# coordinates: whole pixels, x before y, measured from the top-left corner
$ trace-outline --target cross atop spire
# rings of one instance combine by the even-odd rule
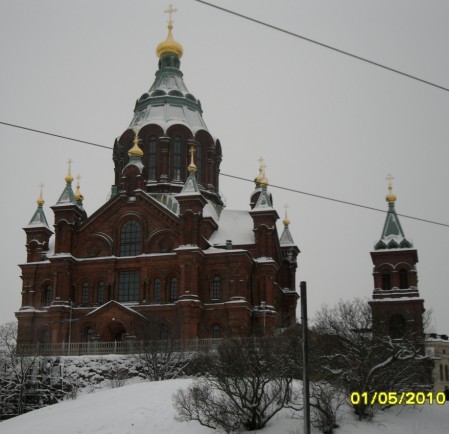
[[[194,173],[197,171],[197,167],[194,162],[194,155],[196,152],[196,150],[194,146],[192,145],[189,150],[189,154],[191,155],[191,161],[187,169],[188,169],[189,173]]]
[[[73,181],[73,177],[71,173],[71,164],[73,163],[73,159],[72,161],[70,157],[68,161],[67,160],[68,168],[68,172],[66,178],[65,176],[65,180],[67,183],[71,183]]]
[[[392,180],[395,178],[390,174],[389,173],[385,179],[387,180],[387,187],[389,191],[389,192],[386,197],[386,201],[390,203],[394,203],[396,200],[396,194],[395,196],[392,192],[393,187]]]
[[[168,13],[169,17],[169,21],[168,22],[169,26],[172,26],[173,24],[172,14],[178,11],[177,10],[176,8],[173,8],[172,4],[170,4],[168,9],[164,11],[164,13]]]
[[[40,193],[38,198],[36,202],[37,202],[38,206],[43,206],[43,205],[45,202],[43,198],[43,190],[44,184],[42,183],[39,185],[40,189]]]
[[[77,175],[76,180],[77,178],[77,182],[75,194],[74,196],[77,201],[77,202],[81,202],[84,200],[84,196],[81,194],[80,189],[80,179],[81,179],[80,175]]]
[[[290,224],[290,220],[288,219],[287,208],[290,206],[287,204],[284,205],[285,213],[285,217],[283,221],[283,223],[286,227],[287,226]]]

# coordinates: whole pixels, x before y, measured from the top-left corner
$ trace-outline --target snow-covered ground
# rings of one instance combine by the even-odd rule
[[[93,393],[81,395],[75,400],[70,400],[29,413],[0,423],[0,434],[20,434],[24,433],[43,434],[195,434],[211,433],[216,431],[201,426],[196,422],[176,422],[175,411],[172,405],[172,396],[178,389],[187,387],[191,380],[185,379],[158,382],[148,382],[135,384],[113,389],[103,389]],[[340,434],[449,434],[449,403],[442,406],[436,405],[411,408],[407,407],[393,408],[378,414],[373,423],[357,422],[349,411],[344,415],[341,427],[336,431]],[[291,411],[286,410],[280,414],[261,432],[267,434],[303,434],[303,420],[292,418]],[[319,433],[315,429],[312,433]]]

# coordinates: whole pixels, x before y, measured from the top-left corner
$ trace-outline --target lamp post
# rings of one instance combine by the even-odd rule
[[[308,336],[307,299],[307,289],[306,282],[302,281],[300,284],[301,312],[302,334],[303,344],[302,342],[303,356],[303,381],[304,421],[304,434],[310,434],[311,430],[310,425],[310,403],[309,380],[308,362],[309,356]]]

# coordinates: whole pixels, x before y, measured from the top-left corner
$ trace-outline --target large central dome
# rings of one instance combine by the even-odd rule
[[[138,133],[143,153],[142,162],[144,167],[142,172],[148,193],[176,194],[180,192],[187,177],[187,167],[189,163],[188,151],[192,145],[196,148],[197,179],[200,191],[208,199],[218,205],[223,205],[219,192],[219,168],[222,157],[221,145],[218,140],[212,137],[203,119],[201,103],[188,89],[183,80],[183,74],[180,68],[180,58],[183,53],[183,47],[172,38],[173,20],[168,22],[168,34],[166,39],[158,44],[156,51],[159,58],[155,79],[149,91],[143,94],[136,102],[133,119],[127,129],[115,142],[113,156],[115,167],[115,183],[113,191],[121,191],[122,171],[129,161],[128,151],[132,147],[134,138]]]

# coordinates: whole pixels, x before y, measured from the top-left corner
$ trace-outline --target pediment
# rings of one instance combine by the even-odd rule
[[[114,300],[112,300],[93,310],[85,316],[96,320],[107,317],[107,319],[116,318],[121,320],[128,319],[130,320],[135,319],[145,319],[145,317],[141,314],[130,307],[124,305]]]

